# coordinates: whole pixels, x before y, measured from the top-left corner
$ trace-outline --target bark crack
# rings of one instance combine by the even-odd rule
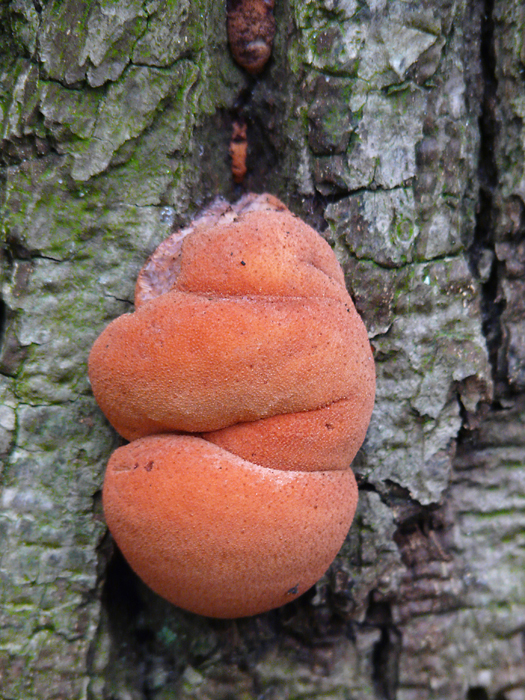
[[[497,121],[496,112],[497,81],[493,17],[494,9],[494,0],[483,0],[481,16],[481,36],[480,53],[482,88],[481,113],[479,119],[479,130],[480,140],[478,165],[479,195],[474,238],[474,242],[470,251],[471,263],[478,278],[482,280],[481,291],[482,328],[485,336],[497,396],[501,391],[502,380],[507,384],[499,366],[499,357],[503,337],[501,317],[505,304],[498,296],[500,270],[495,253],[495,223],[496,215],[495,192],[498,185],[498,170],[496,160]]]

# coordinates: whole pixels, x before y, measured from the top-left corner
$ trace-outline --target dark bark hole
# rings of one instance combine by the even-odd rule
[[[466,700],[489,700],[489,696],[487,692],[484,688],[479,686],[474,686],[476,687],[471,687],[468,691],[466,696]]]
[[[504,304],[499,300],[500,270],[495,254],[495,220],[497,215],[494,194],[498,185],[498,173],[495,157],[498,128],[496,109],[497,84],[494,39],[494,0],[485,0],[481,20],[481,49],[480,53],[483,90],[479,123],[480,141],[478,167],[479,187],[479,201],[473,245],[470,250],[470,259],[474,273],[481,279],[482,299],[482,325],[487,344],[494,380],[505,383],[506,370],[499,363],[502,340],[501,316],[504,310]]]
[[[137,587],[137,577],[131,569],[121,553],[115,545],[113,555],[108,563],[102,598],[113,631],[118,634],[130,627],[130,622],[136,619],[142,610],[143,606]]]
[[[247,104],[240,113],[247,123],[248,153],[247,163],[248,171],[246,178],[246,191],[272,191],[268,184],[272,174],[278,166],[278,156],[268,131],[267,122],[272,120],[269,115],[260,115]]]
[[[372,659],[373,669],[372,678],[378,697],[384,700],[395,700],[397,692],[398,682],[399,660],[401,649],[401,634],[394,626],[388,625],[382,629],[381,637],[374,647]]]
[[[366,616],[366,624],[379,627],[381,631],[381,636],[374,646],[372,654],[372,680],[378,697],[382,700],[395,700],[398,686],[399,670],[399,662],[401,650],[401,632],[393,625],[390,604],[386,602],[377,602],[371,597]]]
[[[13,267],[15,261],[26,260],[31,260],[32,256],[31,252],[16,235],[8,235],[6,241],[6,245],[3,250],[3,253],[10,269]]]
[[[436,506],[424,507],[420,507],[419,511],[415,513],[400,523],[394,535],[394,539],[400,551],[403,562],[410,569],[418,565],[433,561],[447,561],[451,559],[445,548],[447,525],[443,511]]]
[[[147,699],[148,648],[152,634],[143,623],[144,605],[140,595],[138,580],[108,533],[100,548],[101,566],[107,561],[101,599],[105,614],[105,618],[111,641],[110,657],[106,672],[106,682],[109,686],[120,685],[124,683],[131,685],[137,689],[140,698]]]
[[[365,480],[360,474],[356,474],[356,479],[358,486],[360,492],[366,492],[377,493],[377,489],[375,485]],[[351,467],[354,469],[354,466]]]
[[[4,344],[6,327],[7,317],[7,310],[5,302],[0,297],[0,354]]]

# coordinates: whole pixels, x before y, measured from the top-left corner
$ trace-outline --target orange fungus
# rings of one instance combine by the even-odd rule
[[[276,29],[275,19],[273,14],[274,0],[227,0],[227,31],[230,48],[235,59],[246,71],[254,75],[261,72],[271,56],[273,41]]]
[[[102,494],[108,527],[132,568],[153,590],[180,607],[209,617],[230,618],[252,615],[285,604],[306,591],[322,576],[342,545],[353,518],[357,502],[357,487],[350,465],[365,436],[373,406],[375,386],[374,365],[366,331],[345,288],[342,270],[328,244],[273,196],[248,194],[232,207],[219,199],[189,226],[164,241],[141,269],[136,286],[135,311],[114,320],[95,342],[89,358],[89,374],[96,400],[114,427],[130,443],[116,450],[109,461]]]

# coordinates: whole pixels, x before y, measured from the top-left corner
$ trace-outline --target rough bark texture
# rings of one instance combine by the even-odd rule
[[[9,0],[0,6],[1,223],[3,232],[2,341],[0,351],[1,544],[0,695],[5,700],[111,699],[118,700],[289,700],[303,698],[354,700],[523,700],[525,696],[525,140],[525,8],[519,0],[284,0],[276,6],[277,31],[272,60],[260,78],[251,78],[235,65],[226,44],[225,3],[212,0]],[[130,309],[137,271],[158,243],[218,193],[233,199],[242,193],[229,172],[228,147],[233,119],[246,120],[250,146],[246,189],[275,193],[323,233],[337,252],[375,348],[378,376],[377,404],[365,446],[355,463],[361,490],[358,517],[336,562],[321,582],[298,601],[272,613],[235,622],[217,622],[183,613],[148,591],[113,548],[101,515],[100,490],[105,463],[119,440],[96,407],[87,381],[85,360],[94,339],[111,318]]]

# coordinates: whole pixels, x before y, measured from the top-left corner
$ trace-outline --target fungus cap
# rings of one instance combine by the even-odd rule
[[[261,72],[271,55],[273,40],[276,28],[275,21],[273,14],[274,0],[228,0],[227,26],[228,38],[232,53],[236,61],[247,71],[252,74],[257,74]]]

